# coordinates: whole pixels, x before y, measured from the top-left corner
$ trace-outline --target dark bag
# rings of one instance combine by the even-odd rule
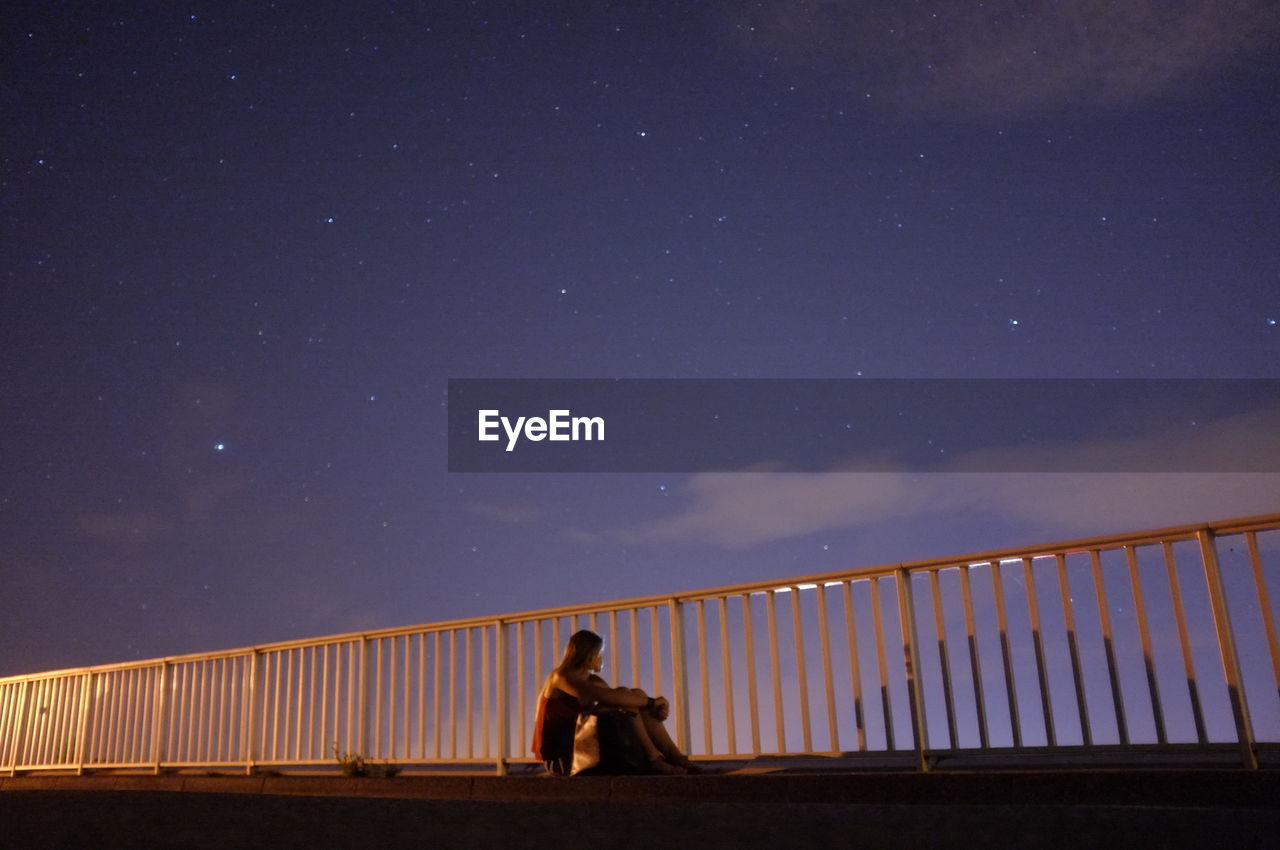
[[[575,730],[573,756],[570,775],[589,774],[619,774],[639,772],[644,766],[644,756],[633,726],[634,713],[619,709],[593,709],[582,711],[578,717]]]

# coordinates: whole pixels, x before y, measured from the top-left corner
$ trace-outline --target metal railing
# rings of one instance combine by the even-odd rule
[[[573,630],[592,627],[607,639],[609,679],[671,697],[675,739],[694,756],[732,760],[770,754],[866,755],[908,761],[920,770],[946,759],[1010,755],[1032,760],[1069,756],[1151,754],[1190,758],[1227,752],[1236,765],[1257,768],[1260,748],[1280,740],[1280,653],[1270,592],[1280,570],[1280,514],[638,599],[294,641],[227,651],[0,679],[0,771],[202,768],[333,766],[336,753],[417,765],[487,765],[501,773],[512,763],[533,761],[527,752],[536,693]]]

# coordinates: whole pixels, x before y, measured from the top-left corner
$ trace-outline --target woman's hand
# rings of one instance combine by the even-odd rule
[[[668,700],[664,697],[655,697],[652,713],[660,722],[664,722],[668,718],[670,705]]]

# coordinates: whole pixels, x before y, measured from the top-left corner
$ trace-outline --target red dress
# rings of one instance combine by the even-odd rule
[[[574,739],[580,707],[578,698],[558,688],[553,688],[550,697],[540,695],[538,702],[533,734],[532,751],[544,763],[549,773],[568,776],[573,760]]]

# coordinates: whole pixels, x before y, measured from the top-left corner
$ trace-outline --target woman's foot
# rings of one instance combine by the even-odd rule
[[[705,769],[694,763],[686,756],[681,755],[677,757],[668,759],[669,763],[684,769],[686,773],[693,775],[699,775],[705,773]]]
[[[648,766],[648,772],[653,774],[668,775],[685,775],[689,772],[686,768],[671,763],[661,756],[659,756],[649,761]]]

